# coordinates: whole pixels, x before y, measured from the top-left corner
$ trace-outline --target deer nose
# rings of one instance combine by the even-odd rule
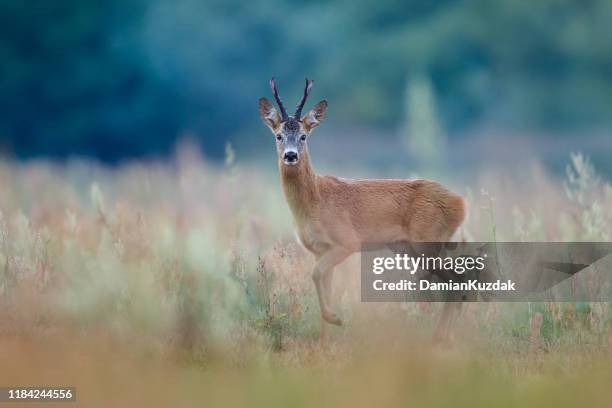
[[[288,151],[284,153],[284,155],[283,159],[288,162],[293,163],[293,162],[297,162],[298,158],[298,153],[294,151]]]

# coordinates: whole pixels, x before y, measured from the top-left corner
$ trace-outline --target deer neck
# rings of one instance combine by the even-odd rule
[[[316,206],[319,196],[316,174],[311,164],[307,149],[305,149],[297,165],[293,166],[287,166],[279,159],[279,164],[282,187],[287,201],[295,219],[299,224],[315,211]]]

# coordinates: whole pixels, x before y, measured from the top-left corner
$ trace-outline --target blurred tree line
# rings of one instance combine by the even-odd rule
[[[267,80],[274,74],[289,107],[297,102],[305,74],[316,80],[312,99],[330,98],[330,119],[336,123],[373,128],[396,128],[405,126],[406,85],[420,77],[430,85],[442,128],[450,137],[482,122],[507,127],[550,129],[609,127],[612,122],[612,2],[605,0],[462,0],[377,0],[248,1],[244,0],[107,0],[103,2],[78,0],[29,1],[0,0],[0,113],[0,150],[23,157],[46,155],[60,157],[72,154],[95,156],[108,161],[134,156],[163,154],[171,149],[177,138],[187,134],[200,139],[208,155],[221,157],[226,141],[251,134],[257,121],[256,98],[269,95]]]

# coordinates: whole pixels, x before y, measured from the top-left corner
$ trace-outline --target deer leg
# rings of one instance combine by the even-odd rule
[[[449,337],[451,341],[454,339],[454,334],[456,326],[456,322],[458,318],[459,318],[461,314],[461,310],[463,306],[463,302],[454,302],[453,305],[454,306],[453,311],[451,318],[449,322]]]
[[[335,268],[331,268],[329,272],[322,277],[322,287],[324,291],[325,297],[325,301],[328,307],[332,309],[333,280]]]
[[[438,322],[434,331],[433,339],[434,343],[441,343],[453,340],[452,339],[454,321],[459,314],[462,304],[461,302],[455,302],[445,301]],[[429,256],[438,256],[444,258],[446,255],[446,247],[441,240],[436,242],[433,238],[430,242],[413,244],[412,250],[418,253],[423,253]],[[433,269],[428,272],[445,281],[453,278],[454,272],[446,272],[442,270]],[[446,300],[450,300],[447,296]]]
[[[461,308],[462,303],[458,302],[448,302],[444,303],[442,312],[434,333],[434,343],[441,343],[446,341],[451,340],[452,332],[452,327],[455,320]]]
[[[331,290],[331,276],[333,273],[333,268],[347,258],[352,253],[341,247],[334,247],[326,252],[318,258],[312,276],[317,292],[322,319],[327,322],[338,326],[342,325],[342,321],[336,314],[331,311],[329,304],[331,300],[329,297],[327,284],[328,282]]]
[[[329,272],[322,277],[322,288],[324,295],[325,303],[327,304],[328,308],[332,309],[333,287],[334,267]],[[321,340],[324,344],[328,341],[329,335],[329,327],[327,322],[323,319],[321,319],[321,325],[320,332]]]
[[[439,319],[434,332],[434,338],[433,336],[434,343],[442,343],[447,340],[448,336],[448,324],[450,320],[452,312],[452,303],[444,303]]]

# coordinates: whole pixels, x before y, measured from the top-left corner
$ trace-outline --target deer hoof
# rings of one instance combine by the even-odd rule
[[[330,313],[323,314],[323,319],[329,323],[338,326],[342,326],[342,320],[334,313],[330,312]]]

